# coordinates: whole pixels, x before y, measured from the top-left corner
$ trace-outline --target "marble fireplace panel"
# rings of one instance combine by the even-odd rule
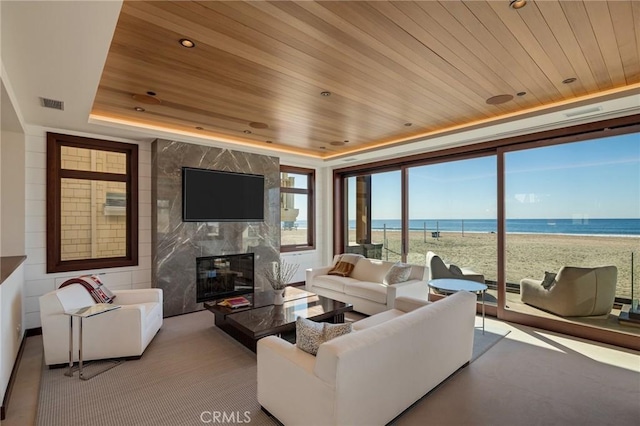
[[[164,290],[164,315],[169,316],[201,310],[203,305],[196,303],[196,257],[255,252],[256,289],[268,288],[268,284],[260,272],[279,259],[280,243],[280,174],[278,158],[208,146],[158,139],[152,145],[152,275],[154,286]],[[183,166],[215,170],[265,175],[264,222],[182,222],[182,179],[181,174]]]

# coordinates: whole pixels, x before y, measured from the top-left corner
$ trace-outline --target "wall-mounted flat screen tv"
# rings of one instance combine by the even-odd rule
[[[264,203],[265,199],[264,176],[258,175],[186,167],[182,167],[183,222],[227,222],[234,221],[255,222],[264,220]]]
[[[200,257],[196,258],[196,303],[252,293],[254,290],[254,253],[244,253],[242,254],[235,254]]]

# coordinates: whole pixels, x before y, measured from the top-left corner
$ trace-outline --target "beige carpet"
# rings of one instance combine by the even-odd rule
[[[201,418],[212,423],[213,416],[228,416],[226,424],[249,423],[253,425],[267,425],[276,424],[260,408],[256,398],[256,363],[254,354],[213,325],[213,315],[207,311],[194,313],[165,319],[163,327],[140,360],[128,361],[88,381],[80,381],[76,375],[72,378],[65,376],[66,369],[49,369],[43,366],[38,405],[37,424],[43,426],[70,425],[203,425]],[[472,362],[505,336],[487,331],[483,337],[481,329],[476,329]],[[87,368],[87,373],[102,366],[98,363]]]

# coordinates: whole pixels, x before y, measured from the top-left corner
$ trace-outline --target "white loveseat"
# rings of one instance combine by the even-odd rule
[[[338,337],[320,345],[317,356],[310,355],[285,340],[272,336],[259,340],[257,346],[257,390],[258,400],[262,407],[287,426],[304,425],[385,425],[471,360],[472,355],[476,306],[476,295],[468,292],[459,292],[433,303],[409,298],[397,298],[395,308],[356,322],[352,333]]]
[[[307,269],[305,286],[307,291],[336,300],[352,304],[355,311],[371,315],[393,308],[395,298],[400,297],[411,297],[428,300],[428,285],[424,280],[425,266],[411,265],[411,272],[407,281],[401,283],[390,285],[383,284],[384,277],[394,264],[394,262],[365,258],[360,258],[355,265],[353,270],[349,277],[344,277],[327,274],[333,266]]]
[[[163,320],[163,296],[161,288],[112,291],[115,296],[114,304],[121,305],[121,308],[83,320],[83,361],[89,360],[140,356],[161,327]],[[69,316],[63,312],[96,304],[94,300],[81,284],[72,284],[48,293],[39,298],[42,328],[45,364],[50,365],[64,364],[69,362]],[[78,319],[74,317],[74,361],[78,361]]]

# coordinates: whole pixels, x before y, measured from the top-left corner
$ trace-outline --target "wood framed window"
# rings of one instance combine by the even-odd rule
[[[47,133],[47,273],[130,266],[138,265],[138,145],[51,133]]]
[[[281,165],[280,169],[281,177],[280,197],[281,203],[281,252],[286,252],[315,249],[315,170]]]

